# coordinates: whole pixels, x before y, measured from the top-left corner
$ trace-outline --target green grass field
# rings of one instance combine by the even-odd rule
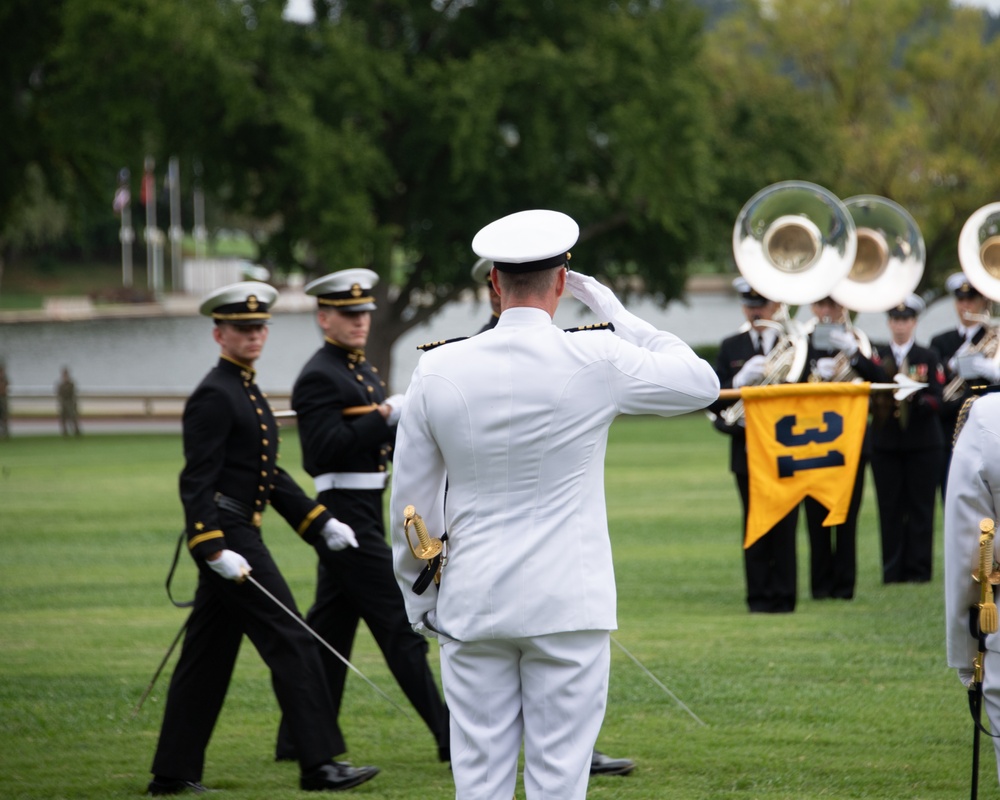
[[[619,641],[706,724],[698,724],[613,644],[609,709],[598,747],[613,755],[630,755],[639,765],[631,776],[592,779],[589,797],[804,800],[811,798],[955,798],[969,795],[972,731],[962,685],[945,665],[939,526],[932,584],[881,586],[875,499],[869,474],[859,536],[859,581],[854,602],[809,600],[806,531],[799,534],[799,607],[792,615],[748,615],[744,605],[737,491],[727,470],[727,442],[699,414],[677,419],[625,419],[614,424],[608,454],[607,491],[619,596]],[[176,435],[106,435],[70,440],[54,437],[15,438],[0,445],[0,798],[127,798],[144,792],[174,655],[137,718],[130,713],[186,615],[169,604],[162,586],[183,520],[175,486],[182,452]],[[208,756],[204,782],[235,800],[299,798],[296,766],[271,760],[278,714],[267,671],[250,644],[245,645]],[[449,771],[435,759],[434,742],[415,714],[405,719],[360,680],[350,679],[341,720],[354,762],[379,765],[383,774],[354,792],[357,796],[422,799],[454,796]],[[264,534],[303,608],[309,604],[315,555],[273,514]],[[355,663],[401,704],[406,703],[365,629],[355,646]],[[997,797],[997,778],[990,743],[983,742],[980,796]],[[296,435],[284,436],[282,463],[301,479]],[[175,585],[180,596],[189,595],[195,568],[185,555]]]

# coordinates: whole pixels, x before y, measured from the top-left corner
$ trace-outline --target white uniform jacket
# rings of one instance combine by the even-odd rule
[[[975,400],[956,443],[950,466],[944,510],[944,543],[947,656],[949,666],[962,669],[972,669],[979,645],[969,632],[969,607],[980,602],[980,587],[971,577],[978,565],[980,523],[985,517],[996,521],[1000,500],[1000,394],[987,394]],[[987,649],[1000,652],[1000,638],[994,634],[987,637]]]
[[[626,313],[642,332],[642,347],[628,342],[609,330],[563,332],[542,309],[518,307],[505,310],[494,329],[425,353],[414,372],[397,436],[390,515],[395,567],[411,623],[460,641],[523,637],[582,630],[616,629],[616,594],[606,516],[603,473],[608,429],[618,414],[677,415],[703,408],[717,398],[720,385],[712,367],[674,335],[662,332]],[[403,534],[403,508],[412,503],[434,536],[448,532],[448,557],[439,589],[432,585],[420,596],[410,588],[424,564],[412,556]]]

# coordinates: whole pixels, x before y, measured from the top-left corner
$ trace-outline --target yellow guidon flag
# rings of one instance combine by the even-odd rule
[[[846,521],[867,422],[870,385],[866,383],[801,383],[742,388],[741,395],[744,403],[749,486],[749,506],[744,548],[750,547],[809,494],[829,510],[823,526],[839,525]]]

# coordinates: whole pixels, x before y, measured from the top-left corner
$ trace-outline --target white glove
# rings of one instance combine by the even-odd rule
[[[321,534],[325,541],[328,548],[333,551],[338,551],[349,547],[358,548],[358,543],[354,531],[350,526],[334,518],[330,519],[321,531]]]
[[[610,288],[606,287],[593,277],[573,271],[567,272],[566,286],[572,295],[583,303],[598,316],[609,321],[613,320],[616,315],[625,310],[623,305]]]
[[[734,376],[732,384],[733,388],[740,388],[747,385],[754,385],[760,383],[764,376],[764,372],[767,359],[764,355],[755,355],[746,361],[738,373]]]
[[[836,359],[832,357],[825,357],[817,359],[815,366],[815,371],[822,381],[831,381],[836,373]]]
[[[966,339],[949,360],[947,364],[949,370],[953,373],[958,372],[958,359],[967,354],[972,345],[971,340]]]
[[[397,425],[401,414],[405,405],[405,395],[401,394],[394,394],[386,399],[384,403],[390,407],[390,412],[386,420],[387,424],[391,426]]]
[[[849,357],[853,356],[858,350],[858,345],[856,337],[847,330],[835,329],[830,331],[829,338],[832,345],[837,349]]]
[[[959,679],[967,688],[971,686],[974,679],[974,670],[970,668],[958,668],[957,672]]]
[[[985,355],[981,353],[977,353],[964,357],[960,366],[960,374],[964,377],[977,377],[986,379],[993,383],[1000,381],[1000,368],[995,364]]]
[[[225,579],[242,582],[252,569],[246,559],[240,554],[232,550],[224,549],[218,552],[218,558],[205,561],[211,569]]]

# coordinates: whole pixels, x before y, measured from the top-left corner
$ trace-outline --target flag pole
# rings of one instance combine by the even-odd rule
[[[903,375],[897,375],[895,383],[869,383],[869,391],[895,391],[897,400],[901,400],[913,393],[922,389],[926,388],[927,384],[914,381]],[[737,389],[721,389],[719,395],[719,399],[726,400],[736,400],[743,397],[743,388]],[[795,384],[771,384],[770,388],[786,387]],[[827,383],[828,386],[843,385],[835,383]],[[765,389],[769,387],[743,387]]]

